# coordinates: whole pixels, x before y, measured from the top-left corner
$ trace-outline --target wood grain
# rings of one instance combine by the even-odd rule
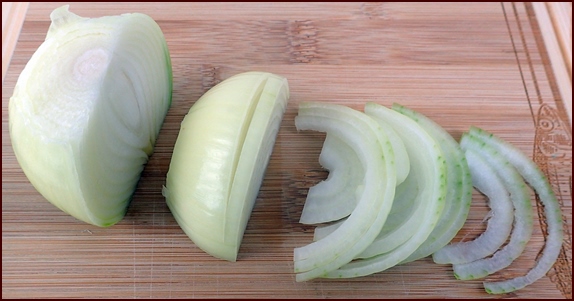
[[[49,13],[62,3],[31,3],[2,90],[2,298],[203,298],[207,297],[266,298],[288,297],[299,298],[571,298],[572,268],[572,135],[565,104],[572,99],[562,99],[531,3],[250,3],[71,3],[71,11],[89,17],[138,11],[151,15],[163,29],[172,55],[174,78],[173,102],[152,155],[144,171],[126,218],[108,229],[83,224],[59,211],[35,191],[20,169],[12,151],[8,129],[8,103],[20,72],[43,40],[49,25]],[[360,109],[367,100],[389,105],[396,101],[417,110],[438,122],[457,139],[473,124],[493,132],[519,147],[539,164],[550,179],[562,205],[566,233],[561,258],[548,275],[527,288],[508,295],[487,295],[480,281],[456,281],[449,266],[433,264],[430,257],[366,277],[346,280],[319,280],[296,284],[292,264],[293,249],[311,242],[313,228],[298,223],[308,188],[328,175],[317,162],[324,134],[296,131],[294,123],[298,102],[311,100],[339,103]],[[199,250],[179,228],[160,195],[181,120],[200,95],[228,76],[247,70],[264,70],[288,77],[292,95],[236,264],[217,260]],[[531,267],[544,242],[545,218],[536,216],[534,235],[524,254],[505,271],[487,277],[488,281],[522,275]],[[475,192],[468,221],[453,241],[472,239],[485,228],[484,219],[488,209],[482,196]],[[540,201],[532,200],[537,211],[541,213]]]
[[[20,29],[24,20],[29,3],[25,2],[2,2],[2,80],[4,80],[16,43],[19,37]]]
[[[559,91],[561,95],[562,99],[572,99],[572,40],[571,36],[572,26],[571,13],[572,7],[570,3],[568,16],[568,6],[564,3],[543,3],[537,2],[532,4],[536,15],[537,21],[541,31],[546,34],[542,35],[546,49],[549,53],[549,57]],[[565,103],[565,107],[570,117],[570,124],[572,124],[572,102],[570,101]]]

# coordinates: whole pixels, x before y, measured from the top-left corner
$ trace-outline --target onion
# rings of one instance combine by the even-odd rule
[[[370,244],[380,231],[392,206],[396,183],[396,168],[394,164],[394,154],[391,143],[388,138],[375,121],[363,113],[344,106],[318,103],[301,103],[299,107],[299,113],[295,120],[295,124],[299,130],[316,130],[335,135],[349,145],[356,153],[362,165],[364,172],[364,185],[356,207],[343,224],[325,238],[294,250],[294,266],[297,281],[304,281],[323,276],[351,261],[355,256],[361,252]]]
[[[495,171],[498,177],[510,194],[510,198],[514,207],[514,224],[509,242],[501,249],[496,252],[491,256],[465,264],[454,264],[453,268],[456,278],[464,280],[481,278],[500,270],[508,266],[517,258],[521,255],[531,237],[533,229],[533,209],[531,203],[530,192],[526,184],[521,176],[513,166],[492,147],[482,142],[481,139],[465,132],[461,139],[461,147],[464,149],[472,150],[479,156]]]
[[[557,259],[561,249],[563,237],[561,209],[550,184],[540,169],[533,161],[517,148],[493,134],[476,127],[471,127],[469,134],[481,139],[483,143],[491,146],[503,157],[510,162],[539,196],[544,208],[544,212],[548,226],[548,232],[542,254],[537,260],[536,264],[526,275],[502,281],[490,282],[484,282],[485,290],[489,293],[497,294],[511,292],[522,288],[536,281],[544,276],[550,269]]]
[[[300,222],[306,224],[312,224],[329,222],[341,219],[349,215],[356,205],[357,197],[363,188],[361,184],[363,175],[359,160],[351,148],[335,136],[327,134],[318,162],[330,172],[328,178],[314,186],[310,187],[301,216]],[[387,135],[394,151],[397,173],[397,186],[405,181],[410,169],[408,155],[402,140],[392,128],[383,121],[378,121],[381,128]]]
[[[345,142],[333,135],[327,133],[319,159],[319,163],[330,172],[327,179],[309,188],[308,192],[299,222],[305,224],[315,224],[329,222],[341,219],[349,215],[356,206],[362,183],[364,174],[360,161],[355,152]]]
[[[123,218],[144,166],[152,152],[159,131],[171,102],[172,74],[169,52],[161,29],[149,16],[136,13],[90,19],[80,17],[70,12],[67,5],[56,9],[51,14],[51,24],[45,40],[33,55],[20,75],[9,103],[9,131],[16,158],[30,182],[49,202],[78,219],[97,226],[110,226]]]
[[[174,148],[163,192],[168,206],[181,228],[198,247],[215,257],[231,261],[236,261],[239,248],[271,155],[280,124],[289,98],[288,82],[285,78],[274,74],[262,72],[247,72],[230,77],[209,90],[193,105],[183,121]]]
[[[469,241],[450,244],[444,247],[433,254],[433,260],[437,263],[451,263],[456,264],[472,262],[490,255],[497,251],[506,241],[510,235],[514,218],[514,213],[508,190],[493,168],[478,154],[472,149],[467,149],[465,154],[471,173],[473,186],[489,198],[490,212],[486,230],[478,237]]]
[[[367,103],[364,110],[369,116],[386,121],[402,138],[409,156],[410,166],[415,166],[416,174],[419,174],[421,181],[419,185],[423,200],[419,206],[423,206],[425,213],[419,222],[410,224],[417,229],[412,236],[405,242],[390,252],[366,259],[356,260],[328,273],[325,277],[330,278],[346,278],[363,276],[388,269],[398,264],[414,252],[427,238],[434,228],[442,213],[444,206],[446,194],[446,163],[441,150],[434,139],[429,136],[426,131],[409,118],[395,111],[374,103]],[[328,239],[326,238],[318,242]]]
[[[430,255],[442,248],[449,243],[463,226],[469,213],[472,197],[472,182],[468,165],[464,153],[459,145],[449,133],[437,123],[421,113],[408,108],[397,103],[393,103],[392,109],[410,118],[426,130],[429,135],[438,143],[442,150],[446,161],[447,177],[447,191],[445,204],[445,208],[437,224],[425,242],[412,254],[406,259],[402,263],[413,261]]]
[[[366,103],[365,111],[370,121],[357,111],[337,105],[315,103],[301,105],[296,120],[297,129],[313,129],[327,132],[327,139],[336,136],[340,141],[326,141],[321,154],[328,162],[320,164],[335,171],[328,176],[340,183],[349,183],[344,188],[333,186],[340,193],[350,187],[351,192],[359,192],[359,201],[349,216],[329,225],[315,228],[314,243],[295,250],[295,269],[297,282],[319,277],[328,278],[348,278],[368,275],[433,254],[435,262],[454,262],[455,276],[459,279],[477,279],[505,268],[522,253],[532,233],[532,209],[524,178],[540,196],[545,209],[549,231],[542,255],[534,267],[524,276],[497,282],[484,282],[485,291],[495,294],[510,292],[525,287],[543,276],[552,267],[560,251],[563,236],[561,211],[557,200],[547,179],[533,161],[513,146],[492,134],[475,127],[463,135],[460,145],[441,127],[426,116],[395,103],[392,110],[374,103]],[[408,155],[408,165],[395,164],[411,169],[407,172],[395,170],[395,185],[401,173],[406,176],[403,182],[394,188],[394,196],[391,205],[381,206],[370,192],[375,190],[372,183],[373,177],[389,189],[389,183],[380,178],[380,174],[370,175],[387,157],[377,154],[376,140],[390,146],[389,153],[400,152],[387,133],[396,132]],[[461,228],[468,215],[473,185],[489,197],[494,217],[490,219],[487,231],[471,242],[447,245]],[[335,211],[326,198],[314,204],[314,211],[329,210]],[[344,182],[345,177],[334,172],[352,170],[356,178],[352,181]],[[361,162],[360,168],[349,166],[356,156]],[[372,125],[373,121],[379,124],[379,129]],[[394,130],[385,129],[386,123]]]
[[[396,187],[395,195],[392,207],[388,217],[382,229],[373,243],[382,238],[387,238],[394,233],[400,234],[400,227],[404,225],[406,220],[412,215],[415,202],[419,193],[419,187],[415,176],[410,176],[405,179],[405,181]],[[314,240],[318,240],[323,238],[336,229],[345,220],[341,220],[325,226],[319,226],[315,228],[314,235]],[[390,249],[388,245],[382,245],[381,248],[387,248],[379,253],[386,253]],[[365,252],[364,252],[357,257],[362,259]]]

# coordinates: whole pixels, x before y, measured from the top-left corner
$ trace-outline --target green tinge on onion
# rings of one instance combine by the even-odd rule
[[[501,249],[496,252],[490,257],[485,258],[464,264],[454,264],[453,268],[456,278],[464,280],[483,278],[508,266],[517,258],[521,255],[531,237],[533,229],[533,209],[531,203],[530,192],[522,177],[511,164],[492,147],[483,143],[480,138],[465,133],[462,137],[460,143],[463,149],[473,150],[477,155],[481,156],[484,161],[494,169],[499,178],[510,194],[510,198],[514,207],[514,224],[509,242]]]
[[[382,271],[397,265],[415,251],[429,236],[441,216],[444,206],[446,194],[446,163],[441,150],[434,139],[422,128],[404,115],[375,103],[366,103],[365,112],[370,116],[384,120],[390,124],[393,128],[403,139],[407,151],[414,149],[408,145],[419,145],[420,152],[412,155],[409,151],[410,166],[417,166],[417,173],[421,173],[421,178],[425,180],[419,184],[426,204],[426,213],[420,223],[412,226],[418,229],[407,241],[390,252],[366,259],[356,260],[328,273],[323,277],[330,278],[346,278],[362,276]],[[328,240],[325,238],[319,241]]]
[[[346,278],[364,276],[433,254],[436,262],[455,262],[453,268],[458,279],[477,279],[505,268],[522,253],[532,233],[532,208],[525,179],[539,196],[544,206],[548,228],[545,247],[535,266],[524,276],[498,282],[483,282],[487,293],[504,293],[523,288],[541,278],[552,267],[560,251],[563,236],[561,209],[548,181],[534,162],[515,147],[490,133],[475,127],[463,134],[460,145],[441,127],[426,116],[398,104],[393,105],[392,110],[373,103],[366,103],[365,114],[379,123],[378,130],[353,109],[345,108],[360,118],[354,120],[344,114],[345,109],[336,105],[314,103],[301,105],[296,121],[297,129],[310,129],[324,131],[341,139],[343,144],[325,142],[321,155],[330,158],[323,166],[335,170],[330,176],[341,176],[337,170],[350,170],[348,156],[359,157],[362,166],[354,172],[364,171],[360,184],[351,181],[351,189],[362,192],[360,199],[350,216],[325,226],[315,228],[314,243],[302,248],[295,249],[295,269],[297,282],[319,277],[328,278]],[[386,220],[382,226],[372,220],[379,207],[363,197],[372,190],[368,168],[377,167],[381,160],[371,158],[376,132],[385,133],[389,151],[401,153],[390,140],[389,131],[383,129],[386,122],[395,130],[407,151],[410,168],[404,181],[396,186],[390,210],[385,205]],[[495,216],[489,222],[488,230],[476,239],[466,243],[447,245],[462,227],[468,215],[473,185],[489,197]],[[326,197],[323,202],[314,204],[314,212],[319,213],[321,209],[336,211],[336,203],[331,209]],[[366,212],[362,205],[370,202],[371,210]],[[353,218],[360,215],[364,219],[360,222]],[[380,231],[373,239],[373,228]],[[400,170],[395,175],[398,184]],[[404,237],[400,238],[394,233],[402,233]],[[323,190],[322,198],[328,194]],[[396,167],[404,166],[397,162]],[[416,214],[419,210],[425,214]]]
[[[405,263],[429,256],[449,243],[463,226],[467,218],[471,204],[473,187],[468,165],[464,154],[456,140],[442,127],[434,121],[421,113],[394,102],[392,109],[412,119],[425,129],[437,142],[443,151],[447,166],[447,192],[445,204],[445,208],[439,221],[427,239],[416,251],[402,262]]]
[[[178,223],[184,231],[198,247],[215,257],[231,261],[236,261],[241,242],[269,161],[282,118],[289,98],[289,90],[287,80],[280,76],[264,72],[246,72],[228,78],[208,91],[193,105],[183,121],[174,148],[163,192],[167,204]]]
[[[533,160],[528,157],[516,147],[489,132],[476,127],[472,127],[469,131],[470,135],[481,138],[482,142],[491,146],[503,157],[510,162],[539,196],[544,207],[544,211],[548,228],[548,232],[542,254],[537,260],[536,264],[526,275],[502,281],[490,282],[484,282],[485,290],[489,293],[497,294],[511,292],[522,288],[530,284],[543,277],[551,268],[556,261],[560,252],[563,238],[562,217],[561,210],[557,199],[547,178]]]
[[[97,18],[84,18],[71,13],[66,5],[54,10],[51,15],[52,22],[45,40],[32,56],[19,77],[9,104],[9,123],[11,140],[16,157],[25,174],[40,194],[57,207],[80,220],[98,226],[109,226],[118,222],[124,216],[145,164],[152,153],[160,129],[171,102],[172,78],[170,55],[161,29],[149,16],[137,13]]]
[[[467,149],[465,154],[471,173],[473,185],[488,198],[491,211],[489,212],[490,218],[488,221],[486,230],[479,236],[471,240],[464,242],[453,243],[444,247],[433,254],[433,260],[437,263],[448,263],[459,264],[466,263],[481,259],[494,253],[504,244],[510,235],[514,218],[514,213],[508,190],[493,168],[479,155],[472,149]]]

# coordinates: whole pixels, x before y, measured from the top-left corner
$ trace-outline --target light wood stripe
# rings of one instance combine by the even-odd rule
[[[25,18],[29,3],[27,2],[2,2],[2,80],[4,80],[14,49],[16,46],[21,28]]]

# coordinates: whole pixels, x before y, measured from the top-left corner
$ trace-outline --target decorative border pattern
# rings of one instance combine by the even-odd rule
[[[565,112],[564,101],[572,101],[562,99],[556,88],[556,79],[550,66],[549,59],[531,3],[521,5],[514,3],[502,3],[502,9],[506,20],[509,33],[513,46],[518,66],[523,82],[526,98],[531,109],[535,134],[533,150],[533,159],[548,178],[556,194],[561,207],[564,208],[565,203],[572,200],[572,134],[567,117],[559,112]],[[560,291],[564,297],[572,299],[572,252],[571,225],[567,218],[563,216],[564,239],[560,255],[552,269],[548,272],[548,276]],[[542,233],[547,234],[547,224],[545,218],[543,205],[537,195],[536,202]],[[536,51],[529,50],[526,40],[526,35],[533,36],[536,42]],[[538,61],[542,61],[543,71],[535,68],[533,61]],[[550,92],[546,92],[541,89],[542,83],[550,85]]]

